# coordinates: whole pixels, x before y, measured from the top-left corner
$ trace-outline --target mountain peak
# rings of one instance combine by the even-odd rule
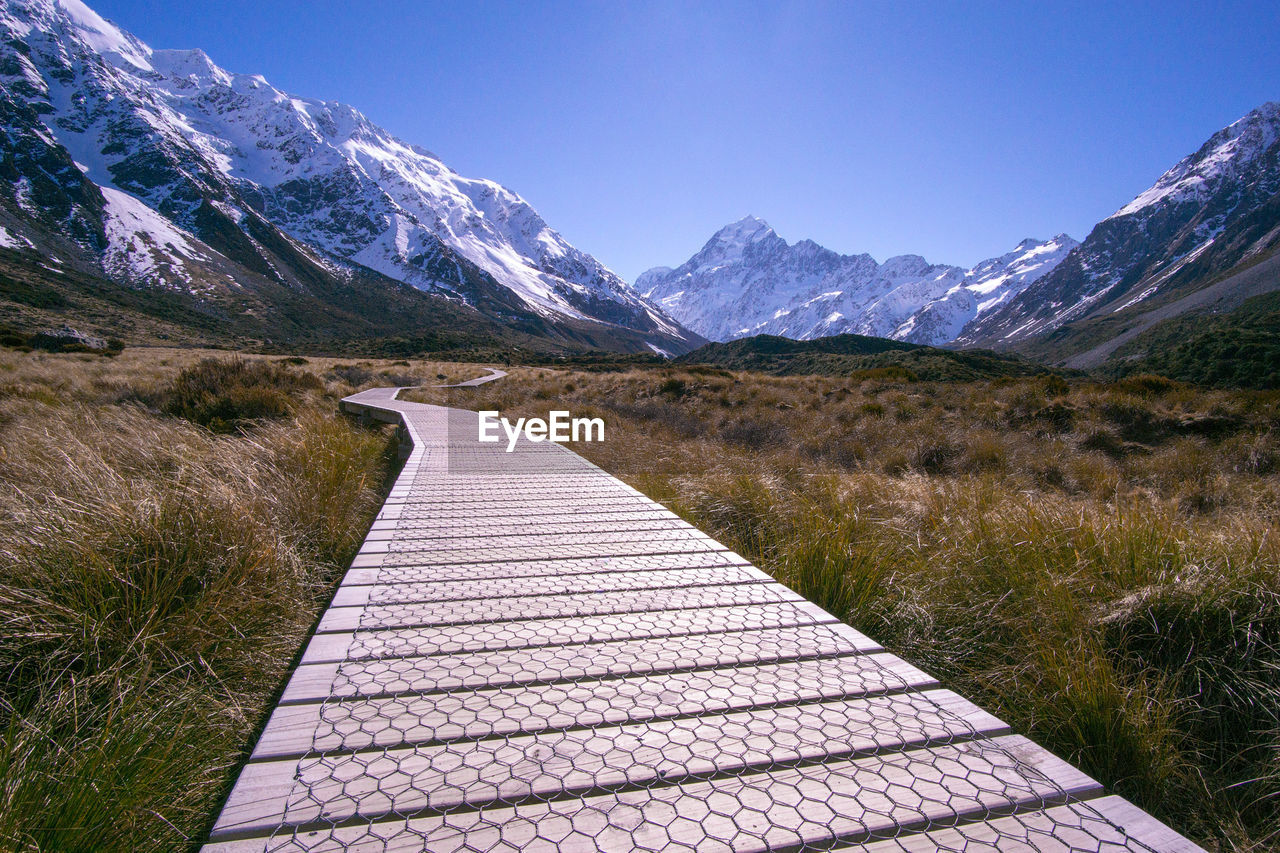
[[[1190,203],[1198,205],[1214,194],[1221,183],[1230,183],[1236,173],[1253,168],[1252,164],[1272,149],[1280,135],[1280,102],[1267,102],[1211,136],[1196,152],[1186,157],[1162,175],[1156,183],[1114,214],[1111,219],[1142,213],[1146,216],[1155,205]]]
[[[1033,237],[1024,238],[1014,248],[1013,252],[1025,252],[1037,250],[1050,250],[1062,247],[1072,248],[1079,242],[1065,233],[1059,233],[1046,240]]]
[[[1268,101],[1251,111],[1240,119],[1233,123],[1230,127],[1255,123],[1259,121],[1274,121],[1280,118],[1280,102],[1276,101]]]
[[[152,70],[150,59],[151,49],[135,37],[101,16],[79,0],[58,0],[39,4],[45,9],[51,9],[62,14],[75,30],[79,38],[104,58],[121,60],[141,70]]]
[[[743,245],[757,241],[775,233],[766,221],[752,215],[747,215],[738,220],[723,227],[713,235],[712,241],[726,244]]]
[[[155,50],[77,0],[10,0],[0,4],[0,42],[22,55],[23,78],[12,92],[8,79],[0,79],[0,94],[14,101],[40,99],[34,118],[20,128],[33,149],[62,159],[76,191],[83,179],[117,192],[104,212],[87,208],[90,219],[105,217],[106,248],[88,247],[109,277],[195,293],[189,280],[234,249],[230,264],[252,255],[250,270],[280,282],[286,274],[264,253],[235,254],[258,238],[242,220],[247,210],[305,248],[341,268],[354,267],[464,302],[478,311],[527,311],[558,321],[601,323],[650,337],[664,350],[680,349],[685,332],[596,259],[567,243],[524,199],[493,182],[459,176],[423,148],[395,138],[348,105],[296,96],[275,88],[262,76],[222,70],[202,49]],[[218,244],[144,268],[134,244],[160,249],[178,240],[154,237],[171,231]]]
[[[749,215],[723,227],[714,234],[695,257],[700,268],[705,269],[713,268],[729,263],[735,263],[742,260],[752,246],[770,239],[785,244],[765,221],[757,217]]]
[[[226,86],[231,85],[233,78],[229,73],[217,66],[203,50],[197,49],[187,50],[152,50],[150,57],[152,67],[158,72],[174,78],[188,78],[204,83],[211,83]]]
[[[748,216],[719,230],[698,254],[676,269],[653,268],[637,279],[637,287],[688,327],[709,338],[722,341],[753,334],[772,334],[804,339],[847,332],[936,344],[948,342],[976,315],[1011,298],[1036,279],[1050,271],[1076,244],[1062,234],[1049,242],[1028,237],[1011,253],[981,262],[972,270],[929,262],[918,254],[897,255],[879,263],[868,254],[842,255],[806,238],[789,245],[760,218]]]

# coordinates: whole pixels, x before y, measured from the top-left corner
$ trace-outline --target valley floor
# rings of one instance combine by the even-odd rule
[[[605,419],[605,441],[573,448],[670,507],[809,597],[1211,849],[1263,850],[1280,841],[1280,552],[1274,532],[1280,513],[1280,394],[1196,390],[1151,377],[1104,384],[1045,377],[941,383],[662,368],[602,372],[512,367],[508,378],[479,387],[410,391],[419,400],[542,418],[553,408]],[[395,459],[390,428],[361,426],[336,414],[336,399],[368,386],[451,383],[484,373],[476,365],[238,356],[225,353],[129,348],[116,358],[0,351],[0,613],[7,639],[0,647],[0,850],[172,850],[198,843],[306,635],[374,515]]]
[[[1280,509],[1280,393],[1204,391],[1148,376],[1108,384],[1043,377],[936,383],[802,376],[784,377],[696,368],[603,373],[514,370],[510,379],[471,392],[408,392],[408,398],[533,417],[555,408],[606,421],[606,440],[573,448],[679,513],[797,590],[1210,849],[1263,850],[1280,843],[1280,551],[1275,532]]]

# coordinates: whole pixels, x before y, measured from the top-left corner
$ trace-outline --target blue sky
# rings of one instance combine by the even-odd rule
[[[749,213],[762,217],[790,242],[808,237],[842,253],[869,252],[878,259],[911,251],[934,261],[966,265],[1009,250],[1022,238],[1067,232],[1079,239],[1218,129],[1266,101],[1280,98],[1280,3],[1145,3],[1007,4],[623,2],[543,3],[208,0],[88,0],[96,10],[157,48],[201,47],[230,71],[264,74],[274,85],[301,95],[348,102],[400,137],[428,148],[463,175],[495,179],[524,196],[569,240],[630,280],[649,266],[680,264],[720,226]]]

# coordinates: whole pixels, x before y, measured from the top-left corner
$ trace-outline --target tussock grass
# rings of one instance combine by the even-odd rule
[[[1205,391],[1156,377],[1134,377],[1111,384],[1043,377],[960,383],[922,383],[883,373],[838,377],[774,377],[757,374],[665,369],[598,373],[519,370],[511,381],[424,397],[516,416],[544,416],[550,407],[606,419],[606,441],[574,449],[676,510],[804,594],[1211,849],[1261,851],[1280,843],[1280,502],[1280,393]]]
[[[352,556],[379,505],[394,452],[388,429],[362,427],[336,414],[336,398],[353,390],[345,380],[327,379],[332,359],[282,365],[266,359],[195,352],[131,349],[111,360],[75,354],[11,353],[0,356],[0,800],[0,850],[181,850],[198,842],[314,620]],[[439,365],[418,362],[407,369],[434,377]],[[381,371],[406,368],[371,362],[375,384]]]
[[[253,420],[286,418],[294,413],[293,397],[301,390],[323,388],[323,382],[314,374],[294,370],[287,366],[262,360],[250,361],[238,357],[227,359],[207,358],[181,371],[173,381],[153,395],[151,401],[164,411],[220,433],[234,432]]]
[[[1274,529],[1280,513],[1280,394],[1208,391],[1140,376],[1112,386],[1050,377],[947,384],[913,382],[898,374],[780,378],[716,370],[641,369],[600,373],[516,367],[510,379],[472,389],[423,389],[410,397],[520,416],[561,408],[607,421],[606,442],[575,448],[723,540],[800,591],[1212,849],[1263,850],[1280,841],[1280,557]],[[83,354],[5,353],[0,364],[0,850],[179,850],[199,839],[300,644],[373,516],[388,469],[390,434],[334,417],[336,398],[375,384],[430,385],[477,376],[475,366],[413,361],[230,358],[225,354],[129,348],[112,360]],[[238,405],[253,387],[282,403],[277,411]],[[223,397],[237,404],[231,418],[205,415]]]

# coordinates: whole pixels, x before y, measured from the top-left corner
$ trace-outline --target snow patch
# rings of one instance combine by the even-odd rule
[[[194,293],[192,276],[185,266],[183,260],[210,261],[209,257],[196,248],[193,236],[179,229],[163,216],[136,198],[115,188],[104,186],[101,190],[106,201],[104,222],[107,239],[106,264],[111,271],[137,283],[156,284],[184,289]]]
[[[13,235],[5,228],[0,225],[0,248],[14,249],[29,248],[34,248],[34,244],[22,234]]]

